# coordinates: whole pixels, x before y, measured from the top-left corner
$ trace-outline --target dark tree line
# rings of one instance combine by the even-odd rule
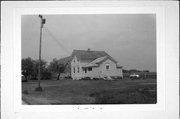
[[[58,81],[59,79],[60,74],[64,72],[65,68],[65,65],[60,63],[59,63],[57,59],[53,59],[48,66],[47,62],[45,60],[41,60],[41,79],[50,79],[52,74],[52,73],[56,73],[58,74],[57,79]],[[35,80],[39,79],[38,78],[38,74],[39,60],[33,60],[33,59],[29,57],[27,58],[22,59],[22,75],[24,75],[25,79],[25,81],[28,81],[28,79]]]

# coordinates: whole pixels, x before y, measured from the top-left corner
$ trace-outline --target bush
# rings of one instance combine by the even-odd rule
[[[37,77],[33,77],[29,80],[38,80],[38,78]]]
[[[119,80],[123,78],[119,76],[111,76],[111,78],[115,80]]]
[[[91,78],[89,77],[83,77],[85,78],[81,78],[81,80],[91,80]]]
[[[40,79],[44,80],[48,80],[51,79],[51,72],[48,71],[44,71],[42,74],[42,78]]]
[[[65,79],[72,79],[72,77],[70,76],[65,76]]]
[[[94,78],[91,80],[105,80],[102,78]]]
[[[102,78],[97,78],[93,77],[95,78],[85,77],[80,79],[81,80],[105,80]]]
[[[101,80],[98,78],[94,78],[91,80]]]
[[[51,79],[51,73],[48,71],[43,71],[41,75],[41,80],[47,80]],[[38,76],[36,75],[31,78],[29,79],[32,80],[38,80]]]

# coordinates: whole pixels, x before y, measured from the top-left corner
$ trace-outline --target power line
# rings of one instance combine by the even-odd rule
[[[63,47],[65,46],[61,44],[51,32],[47,27],[44,27],[49,35],[51,36],[54,41],[56,41],[56,42],[60,48],[64,50],[64,51],[70,55],[72,53],[65,47]]]

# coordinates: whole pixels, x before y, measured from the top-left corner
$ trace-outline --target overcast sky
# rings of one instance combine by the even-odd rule
[[[74,49],[81,50],[86,50],[89,48],[92,50],[98,50],[105,51],[121,64],[126,69],[132,69],[145,70],[156,71],[156,18],[155,14],[113,14],[109,15],[104,15],[44,15],[44,18],[46,18],[46,23],[43,28],[42,47],[42,59],[43,59],[49,62],[54,58],[61,58],[70,55]],[[22,58],[30,57],[34,59],[38,59],[39,48],[40,26],[40,18],[36,15],[23,15],[22,18]]]

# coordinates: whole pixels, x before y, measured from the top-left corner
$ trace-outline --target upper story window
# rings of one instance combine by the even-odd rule
[[[75,72],[75,67],[73,68],[74,70],[74,74]]]
[[[78,74],[79,72],[79,66],[78,68]]]
[[[75,62],[75,58],[73,61]]]
[[[106,64],[106,70],[109,70],[110,69],[110,65],[108,64]]]

